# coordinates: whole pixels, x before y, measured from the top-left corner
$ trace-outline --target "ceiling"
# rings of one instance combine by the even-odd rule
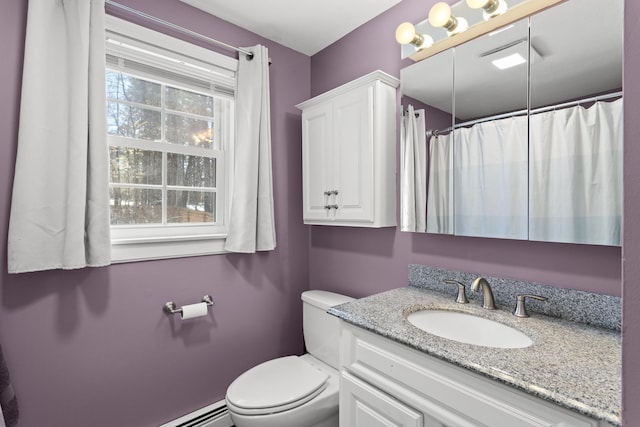
[[[400,2],[401,0],[319,0],[312,1],[290,0],[179,0],[273,41],[307,55],[311,56],[333,43],[363,24]]]

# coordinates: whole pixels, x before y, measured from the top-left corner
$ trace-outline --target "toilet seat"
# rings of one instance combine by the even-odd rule
[[[246,415],[255,415],[277,413],[298,407],[311,400],[321,393],[327,386],[328,375],[297,356],[288,356],[267,361],[247,371],[241,375],[229,386],[226,397],[227,403],[234,412]]]

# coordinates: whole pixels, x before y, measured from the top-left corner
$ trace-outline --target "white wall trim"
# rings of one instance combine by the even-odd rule
[[[225,400],[222,400],[185,415],[177,419],[164,424],[158,427],[232,427],[234,426],[227,409]],[[210,413],[210,417],[206,415]]]

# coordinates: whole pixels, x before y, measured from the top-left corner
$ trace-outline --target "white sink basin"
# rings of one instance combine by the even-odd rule
[[[532,340],[525,334],[507,325],[484,318],[459,312],[443,310],[422,310],[410,314],[407,319],[411,324],[428,333],[459,342],[495,348],[524,348],[533,344]]]

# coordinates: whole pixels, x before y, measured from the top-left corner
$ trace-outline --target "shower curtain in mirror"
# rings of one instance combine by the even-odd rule
[[[432,136],[429,141],[429,175],[427,199],[426,224],[426,231],[429,233],[446,234],[454,234],[453,212],[453,132],[446,135]]]
[[[528,123],[526,115],[478,123],[471,127],[455,129],[454,184],[455,235],[518,239],[527,239],[527,161]]]
[[[619,245],[622,213],[623,99],[610,102],[598,102],[588,108],[580,106],[531,115],[530,172],[530,239],[609,245]]]
[[[110,264],[111,256],[108,181],[108,162],[105,89],[104,0],[30,0],[28,6],[18,143],[8,237],[8,272],[13,273],[61,268],[69,269]]]
[[[410,104],[402,118],[401,127],[401,213],[401,231],[416,232],[422,232],[426,231],[425,197],[426,193],[426,143],[425,110],[415,110]]]
[[[264,46],[258,45],[251,48],[244,48],[254,53],[252,58],[240,54],[236,79],[237,117],[233,188],[228,234],[225,246],[226,251],[250,253],[261,251],[273,250],[276,245],[272,175],[269,67],[268,49]]]

